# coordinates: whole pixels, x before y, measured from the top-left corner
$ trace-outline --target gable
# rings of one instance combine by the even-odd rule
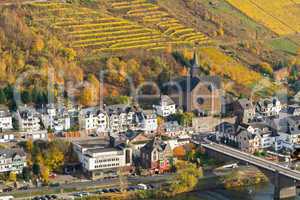
[[[139,134],[130,141],[134,142],[149,141],[150,139],[142,134]]]

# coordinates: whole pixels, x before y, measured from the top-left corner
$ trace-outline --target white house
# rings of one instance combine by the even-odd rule
[[[15,135],[12,133],[4,133],[0,134],[0,143],[5,143],[10,142],[15,140]]]
[[[246,127],[248,132],[252,133],[260,136],[260,149],[275,148],[275,150],[277,150],[281,149],[280,135],[278,134],[277,130],[268,125],[264,123],[252,123]]]
[[[109,118],[109,125],[110,131],[115,132],[124,132],[128,130],[134,130],[135,128],[134,117],[135,111],[134,113],[133,108],[127,105],[123,104],[117,104],[115,105],[111,105],[105,108]]]
[[[1,107],[0,110],[0,132],[2,131],[9,130],[13,129],[12,120],[12,116],[8,109],[4,107]]]
[[[109,126],[108,117],[105,111],[102,110],[98,107],[89,107],[91,108],[86,108],[81,110],[80,115],[80,127],[85,130],[89,131],[106,132]]]
[[[25,105],[18,108],[16,115],[16,119],[17,119],[19,125],[19,129],[22,131],[36,131],[40,130],[40,116],[33,107],[29,107]]]
[[[156,114],[163,117],[167,117],[171,115],[176,113],[176,105],[172,99],[168,96],[166,95],[162,95],[160,99],[160,101],[158,105],[153,105],[153,107],[156,111]]]
[[[83,169],[85,173],[89,178],[94,179],[103,178],[107,176],[111,177],[112,176],[117,176],[118,169],[122,168],[124,170],[130,170],[132,163],[132,149],[128,148],[123,144],[116,145],[112,144],[109,140],[103,139],[93,140],[78,141],[73,143],[74,150],[77,154],[82,165]]]
[[[156,131],[157,131],[158,125],[158,123],[157,116],[153,110],[144,110],[144,111],[136,113],[136,119],[139,125],[140,130],[144,131],[148,133],[152,133]]]
[[[26,156],[23,150],[19,149],[0,149],[0,173],[11,172],[21,173],[24,167],[26,167]]]
[[[263,99],[258,102],[256,106],[256,112],[262,116],[264,117],[277,116],[278,116],[282,108],[281,102],[279,101],[277,97],[273,97],[269,99]]]
[[[56,132],[65,131],[70,129],[71,127],[71,122],[69,114],[67,110],[63,107],[59,108],[54,108],[56,107],[52,104],[48,104],[46,108],[46,112],[42,114],[42,121],[46,129],[50,128]]]

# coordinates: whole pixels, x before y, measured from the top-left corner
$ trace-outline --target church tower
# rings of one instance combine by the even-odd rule
[[[198,58],[197,53],[198,52],[194,51],[193,61],[192,62],[192,66],[190,71],[190,75],[191,77],[195,77],[199,76],[200,70],[200,68]]]

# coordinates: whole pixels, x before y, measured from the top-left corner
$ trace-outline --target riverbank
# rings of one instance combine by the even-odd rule
[[[267,179],[260,171],[253,167],[245,167],[247,166],[236,169],[231,169],[219,170],[212,172],[206,174],[198,180],[198,184],[193,190],[188,193],[189,198],[185,198],[186,193],[178,194],[174,196],[169,192],[171,182],[166,183],[160,188],[156,190],[145,191],[131,192],[126,192],[118,194],[105,194],[100,197],[94,196],[83,198],[86,200],[137,200],[145,199],[146,200],[164,200],[166,199],[179,200],[183,199],[188,200],[193,200],[190,194],[197,193],[202,191],[215,190],[238,190],[245,187],[259,184],[264,183],[268,181]]]

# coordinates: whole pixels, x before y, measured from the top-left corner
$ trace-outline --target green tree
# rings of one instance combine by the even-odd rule
[[[1,88],[0,93],[0,104],[6,104],[7,100],[5,93]]]
[[[24,167],[22,171],[22,176],[25,181],[29,181],[31,177],[30,171],[28,167]]]
[[[190,126],[192,125],[192,121],[194,116],[194,114],[190,112],[182,112],[184,113],[179,113],[175,114],[175,117],[174,115],[176,122],[177,120],[179,124],[183,126]]]
[[[32,167],[32,170],[34,174],[38,176],[39,174],[40,176],[40,165],[38,163],[34,163]]]
[[[26,90],[22,92],[21,96],[23,103],[27,104],[31,102],[32,101],[30,93]]]

